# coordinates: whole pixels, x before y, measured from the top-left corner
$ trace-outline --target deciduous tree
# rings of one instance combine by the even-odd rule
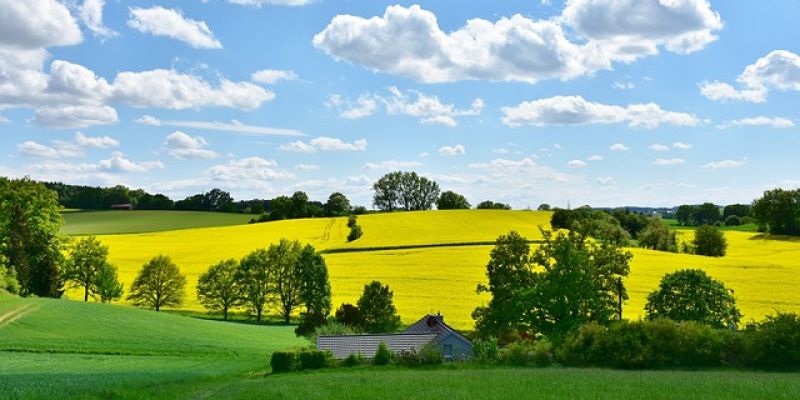
[[[471,209],[471,205],[464,196],[459,194],[452,191],[444,191],[440,196],[436,203],[437,209],[442,210],[467,209]]]
[[[719,328],[726,328],[737,325],[741,315],[735,304],[734,292],[726,287],[723,283],[708,276],[704,271],[697,269],[687,269],[665,275],[662,279],[658,289],[649,294],[646,306],[647,319],[667,318],[677,321],[698,321]]]
[[[234,259],[229,259],[213,265],[204,273],[199,277],[197,287],[197,295],[199,302],[209,309],[223,312],[223,319],[227,321],[229,311],[234,308],[242,304],[243,291],[241,283],[238,278],[239,268],[239,262]]]
[[[364,286],[364,290],[356,305],[361,313],[364,320],[362,328],[365,332],[370,333],[393,332],[400,326],[400,317],[396,314],[396,309],[393,303],[393,294],[388,285],[384,286],[378,281],[373,281],[369,284]]]
[[[695,232],[693,243],[695,254],[699,255],[717,257],[721,257],[725,255],[727,247],[727,240],[726,240],[723,232],[715,226],[707,225],[702,225]]]
[[[64,275],[65,280],[69,282],[76,287],[82,288],[84,292],[84,301],[88,301],[89,297],[97,294],[99,286],[99,278],[101,273],[108,263],[108,247],[99,242],[93,235],[76,242],[71,251],[70,257],[65,264]]]
[[[128,300],[137,306],[145,306],[159,311],[163,306],[176,306],[182,304],[186,282],[186,278],[181,274],[179,269],[168,256],[160,255],[152,259],[142,267],[132,285]]]

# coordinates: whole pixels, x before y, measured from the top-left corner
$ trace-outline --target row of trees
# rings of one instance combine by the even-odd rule
[[[761,231],[766,231],[772,234],[787,235],[800,235],[800,189],[791,190],[775,189],[774,190],[766,191],[763,196],[754,202],[752,208],[752,213],[758,224]]]
[[[420,175],[415,172],[406,172],[398,171],[386,174],[373,184],[373,205],[380,210],[390,212],[399,210],[408,211],[431,210],[434,205],[440,210],[470,209],[471,205],[463,195],[450,191],[441,192],[438,183]],[[483,201],[476,206],[477,209],[500,209],[511,210],[510,205],[491,201]]]
[[[751,205],[737,204],[728,205],[721,209],[720,207],[712,203],[707,202],[700,205],[680,205],[675,211],[674,216],[680,225],[687,226],[714,225],[722,223],[729,226],[742,225],[742,220],[751,216]]]
[[[137,209],[150,210],[171,210],[174,206],[174,202],[166,196],[161,194],[151,194],[141,189],[133,190],[121,185],[105,188],[88,186],[70,185],[58,182],[48,182],[43,185],[57,193],[59,203],[66,208],[83,209],[107,209],[116,204],[133,204]]]

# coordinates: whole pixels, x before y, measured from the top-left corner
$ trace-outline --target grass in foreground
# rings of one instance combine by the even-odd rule
[[[182,211],[153,211],[149,210],[123,211],[74,211],[62,213],[65,223],[62,232],[69,235],[91,235],[153,232],[204,227],[237,225],[246,224],[254,216],[247,214]]]

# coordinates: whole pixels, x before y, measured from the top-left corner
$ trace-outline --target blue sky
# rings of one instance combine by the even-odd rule
[[[356,204],[371,205],[370,184],[389,170],[414,170],[438,181],[442,189],[464,193],[473,204],[488,198],[522,208],[540,203],[605,206],[634,205],[665,206],[706,201],[722,203],[749,202],[767,188],[800,186],[797,157],[800,89],[799,5],[796,0],[774,0],[766,8],[759,2],[684,0],[467,1],[369,2],[321,0],[214,0],[202,1],[0,0],[0,174],[105,186],[121,184],[179,197],[219,186],[239,198],[268,198],[302,189],[322,201],[333,191],[344,191]]]

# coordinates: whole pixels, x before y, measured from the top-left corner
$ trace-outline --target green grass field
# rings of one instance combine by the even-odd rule
[[[206,227],[223,226],[246,224],[254,216],[247,214],[182,211],[152,211],[148,210],[126,211],[84,211],[78,212],[73,210],[62,213],[65,221],[62,232],[68,235],[92,235],[141,233]]]

